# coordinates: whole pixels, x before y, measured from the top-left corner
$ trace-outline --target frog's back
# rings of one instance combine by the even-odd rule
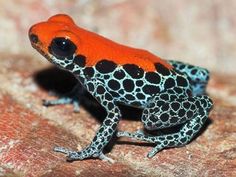
[[[86,41],[85,46],[84,46],[88,53],[85,55],[90,56],[89,60],[91,61],[87,64],[92,65],[96,64],[96,62],[102,59],[106,59],[110,60],[114,62],[118,65],[132,64],[136,65],[144,70],[144,71],[149,72],[153,72],[157,71],[158,73],[158,70],[155,65],[159,64],[166,68],[166,69],[171,70],[172,66],[162,59],[146,50],[131,47],[117,43],[104,37],[89,31],[85,30],[81,28],[77,28],[84,34],[87,33],[86,35],[82,36],[82,38],[84,37],[83,41]],[[92,51],[95,48],[96,52],[93,51],[89,52],[88,49],[89,47]]]

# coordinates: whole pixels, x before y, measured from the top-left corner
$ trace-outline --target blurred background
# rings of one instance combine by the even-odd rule
[[[54,0],[10,0],[6,1],[0,0],[0,53],[7,54],[33,56],[33,60],[40,60],[40,62],[46,62],[36,51],[31,48],[28,38],[27,32],[31,25],[46,19],[55,14],[60,13],[65,13],[70,15],[78,25],[98,33],[118,42],[135,47],[146,49],[163,58],[168,59],[176,59],[208,68],[212,71],[219,73],[236,73],[235,66],[236,68],[236,20],[235,15],[236,1],[232,0],[223,1],[221,0],[195,0],[191,1],[187,0],[178,1],[172,0],[112,0],[62,0],[58,1]]]

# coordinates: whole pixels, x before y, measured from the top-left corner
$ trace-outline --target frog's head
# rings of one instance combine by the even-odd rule
[[[47,21],[36,24],[31,27],[29,31],[29,38],[31,42],[31,44],[34,48],[51,62],[57,65],[63,69],[72,64],[73,64],[73,61],[77,54],[78,50],[79,42],[80,44],[79,38],[76,34],[75,29],[76,31],[75,25],[73,21],[69,16],[61,14],[52,17],[47,20]]]

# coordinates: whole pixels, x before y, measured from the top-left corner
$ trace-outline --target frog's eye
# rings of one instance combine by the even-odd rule
[[[76,46],[73,42],[68,39],[61,37],[56,37],[58,38],[54,38],[51,43],[49,47],[49,49],[50,53],[51,53],[55,56],[60,59],[69,58],[75,53],[77,47]]]

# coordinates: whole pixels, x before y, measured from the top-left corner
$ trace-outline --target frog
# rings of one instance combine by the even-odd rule
[[[113,41],[103,36],[78,26],[70,16],[65,14],[57,14],[42,22],[37,23],[30,28],[28,34],[32,47],[34,48],[50,62],[59,68],[72,73],[85,90],[89,92],[106,111],[106,116],[89,145],[81,150],[72,150],[62,147],[55,147],[54,151],[66,154],[67,160],[71,161],[92,158],[97,158],[105,160],[110,160],[104,153],[104,149],[114,136],[131,138],[150,143],[155,145],[147,155],[148,158],[152,158],[160,151],[167,148],[184,146],[190,142],[202,128],[208,118],[213,105],[211,98],[206,93],[206,87],[209,80],[209,71],[204,68],[184,63],[179,61],[163,59],[147,50],[127,46]],[[153,135],[139,130],[135,132],[119,131],[117,129],[118,124],[122,116],[119,105],[124,105],[142,110],[141,121],[146,131],[155,131],[180,126],[179,131],[158,135]],[[59,104],[54,100],[50,100],[47,104]],[[62,102],[61,99],[59,103],[75,103],[71,100]]]

